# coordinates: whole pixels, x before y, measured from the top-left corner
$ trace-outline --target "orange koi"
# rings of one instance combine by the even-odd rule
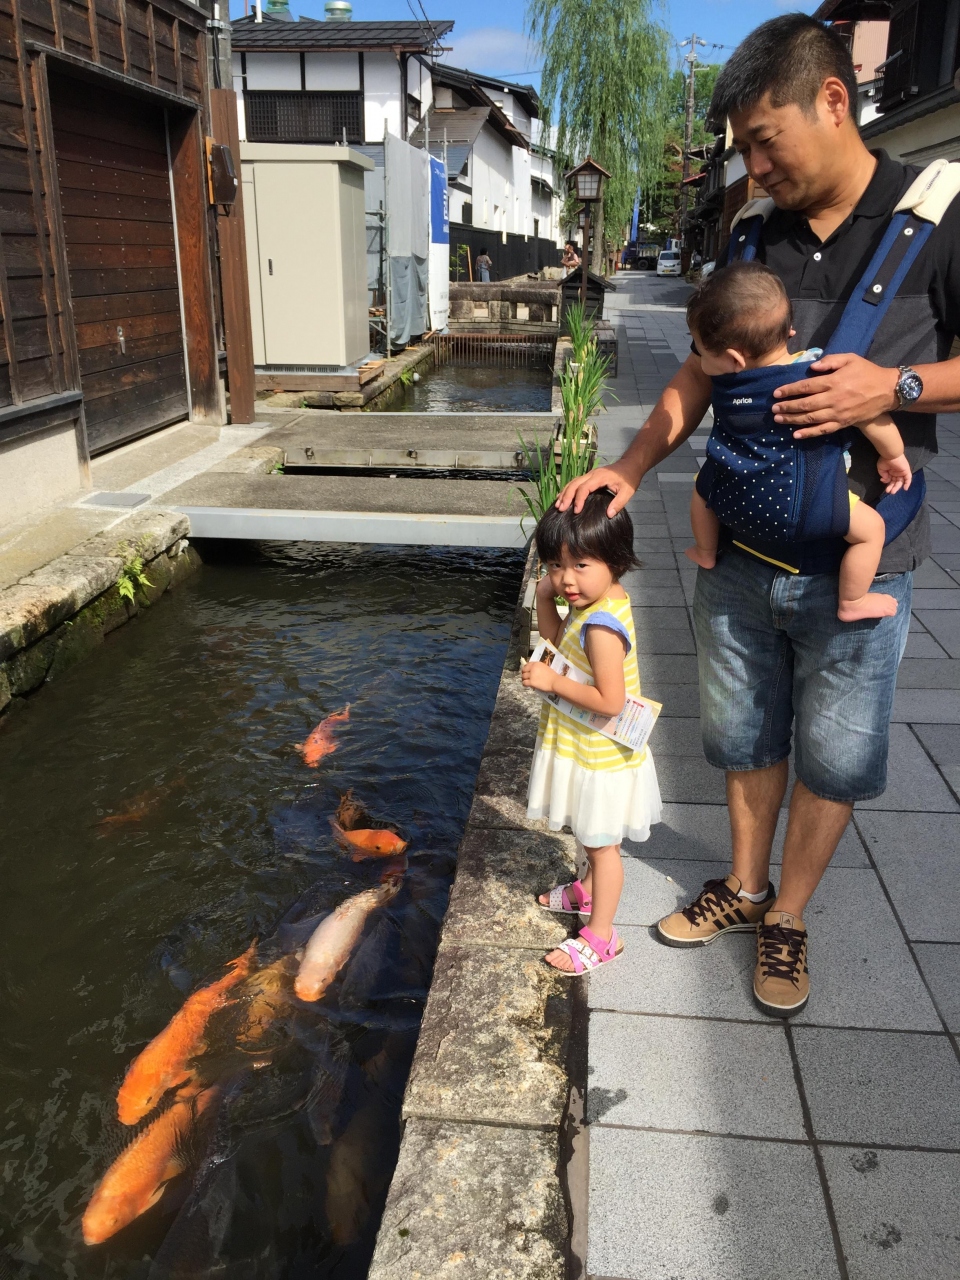
[[[362,803],[353,797],[353,790],[349,788],[347,792],[341,794],[340,801],[336,813],[336,820],[344,830],[351,830],[359,827],[368,828],[372,826],[372,819]]]
[[[208,1021],[214,1012],[228,1003],[228,991],[250,974],[254,961],[256,946],[255,941],[245,953],[230,963],[228,972],[217,981],[193,993],[169,1023],[142,1051],[129,1067],[117,1097],[118,1115],[122,1124],[134,1125],[152,1110],[169,1089],[190,1078],[187,1063],[205,1049],[203,1037]]]
[[[99,828],[113,828],[141,821],[150,811],[154,809],[169,792],[185,783],[185,778],[180,777],[163,786],[149,787],[128,801],[114,812],[99,819],[95,825]]]
[[[343,711],[332,714],[324,719],[311,733],[303,743],[295,745],[308,767],[316,768],[320,760],[337,749],[337,744],[333,737],[333,728],[336,724],[349,721],[350,704],[347,704]]]
[[[371,857],[400,855],[407,849],[408,842],[402,840],[394,831],[387,829],[360,829],[344,830],[335,819],[331,819],[331,825],[338,840],[351,846],[357,851],[352,855],[355,862]]]
[[[177,1097],[173,1104],[131,1142],[109,1168],[95,1190],[82,1218],[82,1235],[87,1246],[102,1243],[142,1214],[160,1199],[169,1181],[184,1171],[188,1163],[182,1148],[183,1140],[195,1122],[216,1095],[216,1088],[201,1089],[200,1084],[194,1083]]]

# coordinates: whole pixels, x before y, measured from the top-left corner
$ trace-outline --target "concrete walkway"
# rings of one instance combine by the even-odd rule
[[[705,429],[647,480],[631,507],[644,566],[627,584],[634,600],[644,691],[665,704],[653,743],[667,812],[647,845],[626,846],[626,891],[617,922],[628,946],[624,960],[590,978],[588,1274],[596,1280],[806,1280],[955,1280],[960,1273],[960,1061],[955,1037],[960,1025],[960,418],[941,420],[940,457],[927,471],[935,553],[917,575],[912,632],[900,676],[892,736],[889,791],[860,807],[808,911],[812,996],[807,1010],[789,1026],[763,1018],[751,1000],[754,938],[740,934],[694,952],[670,950],[654,941],[649,926],[728,868],[729,844],[722,775],[703,760],[700,743],[694,642],[689,617],[695,571],[681,552],[689,542],[687,503]],[[614,459],[689,349],[682,309],[688,286],[644,276],[620,276],[608,303],[621,337],[617,400],[601,420],[600,453]]]

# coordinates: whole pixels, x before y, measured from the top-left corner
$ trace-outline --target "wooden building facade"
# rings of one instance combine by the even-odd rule
[[[223,296],[231,299],[232,342],[226,341],[217,246],[221,219],[242,219],[242,210],[210,204],[205,138],[235,126],[235,99],[232,91],[213,91],[230,102],[210,102],[207,11],[185,0],[0,0],[0,526],[20,515],[16,502],[30,467],[43,466],[49,479],[40,500],[84,487],[89,457],[180,419],[223,422],[222,351],[237,352],[233,421],[252,420],[252,351],[244,352],[243,330],[249,333],[249,305],[234,290],[237,267],[246,281],[245,263],[227,262]],[[238,238],[232,225],[224,237],[233,244]]]

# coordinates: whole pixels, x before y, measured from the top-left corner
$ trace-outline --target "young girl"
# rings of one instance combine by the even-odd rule
[[[553,889],[539,898],[540,905],[550,910],[590,916],[586,927],[544,958],[549,965],[573,977],[614,959],[623,951],[613,924],[624,880],[619,851],[623,837],[646,842],[652,824],[660,820],[661,802],[654,763],[649,751],[635,752],[576,722],[545,701],[541,714],[528,794],[528,818],[547,818],[552,831],[569,825],[586,854],[590,867],[583,879]],[[538,554],[548,571],[537,587],[537,609],[540,635],[551,641],[568,662],[592,678],[593,685],[581,684],[538,663],[525,663],[521,673],[524,687],[557,694],[575,705],[609,716],[621,712],[627,693],[641,694],[630,600],[618,579],[637,563],[633,550],[633,525],[626,510],[609,519],[606,513],[612,494],[603,489],[589,495],[580,514],[551,508],[538,523],[535,538]],[[569,605],[569,617],[562,621],[554,601],[561,595]]]

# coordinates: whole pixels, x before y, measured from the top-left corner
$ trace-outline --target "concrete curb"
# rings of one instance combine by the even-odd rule
[[[542,963],[542,954],[569,935],[562,918],[539,909],[534,895],[575,872],[575,840],[525,819],[525,788],[540,707],[519,683],[519,664],[529,645],[534,553],[530,551],[470,816],[459,850],[457,873],[443,928],[432,984],[403,1106],[404,1134],[368,1280],[428,1280],[447,1276],[463,1280],[565,1280],[578,1265],[571,1251],[570,1152],[585,1075],[582,1037],[573,1033],[582,1018],[582,996],[575,983],[553,976]]]
[[[190,521],[181,513],[151,508],[138,512],[55,559],[0,592],[0,713],[86,656],[110,634],[195,571],[200,565],[199,556],[185,541]],[[142,562],[142,573],[130,599],[120,593],[118,585],[123,569],[138,557]]]

